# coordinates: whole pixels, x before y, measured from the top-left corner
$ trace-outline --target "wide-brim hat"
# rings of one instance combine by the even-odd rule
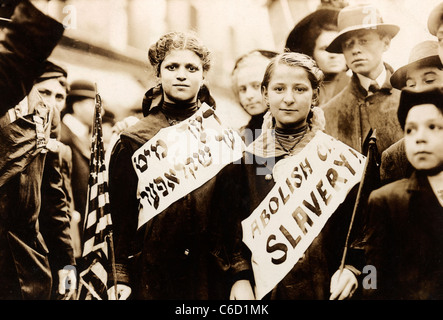
[[[400,31],[400,27],[394,24],[384,23],[381,14],[377,8],[370,4],[357,4],[359,5],[349,6],[344,8],[338,13],[337,23],[339,32],[336,37],[326,49],[326,51],[334,53],[342,53],[342,42],[349,33],[359,30],[378,30],[386,34],[392,38]]]
[[[443,68],[441,61],[438,55],[438,42],[429,40],[418,43],[411,51],[407,65],[401,67],[393,73],[390,79],[391,85],[395,88],[400,90],[406,86],[407,74],[408,70],[418,67],[434,67]]]
[[[412,107],[424,104],[430,104],[434,105],[443,113],[443,87],[439,86],[433,86],[425,90],[419,91],[409,89],[405,89],[401,91],[399,106],[397,112],[398,120],[402,129],[404,129],[406,119],[409,111]]]
[[[427,24],[429,32],[433,35],[436,36],[439,27],[443,22],[443,2],[442,2],[433,9],[429,15]]]
[[[76,80],[72,82],[70,86],[70,90],[67,98],[79,97],[86,98],[90,98],[95,99],[96,95],[96,88],[94,83],[88,80]]]
[[[329,8],[324,8],[318,9],[305,17],[296,24],[289,34],[287,38],[285,47],[291,51],[296,52],[300,52],[300,50],[303,46],[303,44],[306,40],[306,35],[312,26],[316,24],[322,25],[331,24],[337,25],[337,20],[340,9],[331,7]]]

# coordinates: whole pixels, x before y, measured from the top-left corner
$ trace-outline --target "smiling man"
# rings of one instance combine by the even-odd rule
[[[338,17],[338,23],[339,33],[331,43],[326,50],[335,53],[343,53],[347,64],[353,73],[352,80],[343,91],[323,106],[326,119],[326,132],[359,151],[366,153],[365,142],[372,131],[377,130],[377,146],[380,153],[402,137],[402,131],[398,123],[396,116],[399,99],[400,91],[392,88],[389,79],[394,70],[383,61],[383,55],[389,48],[391,39],[398,33],[399,27],[395,25],[384,23],[378,9],[370,5],[357,5],[347,7],[341,10]]]

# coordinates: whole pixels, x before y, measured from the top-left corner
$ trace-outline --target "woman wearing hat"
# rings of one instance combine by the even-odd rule
[[[374,299],[437,300],[443,299],[443,269],[441,265],[443,258],[443,182],[443,113],[443,93],[441,88],[432,88],[421,92],[403,90],[398,111],[398,120],[404,132],[406,155],[414,169],[411,176],[386,185],[372,192],[369,199],[366,228],[361,241],[365,255],[365,264],[376,267],[376,289],[363,290],[364,297]],[[347,285],[343,281],[342,288]],[[337,293],[341,290],[337,287]]]
[[[328,8],[320,8],[307,16],[298,23],[295,26],[288,36],[285,46],[287,50],[303,53],[314,58],[318,65],[325,75],[322,87],[320,88],[319,105],[320,107],[341,91],[348,83],[350,79],[346,73],[347,69],[346,63],[343,55],[329,52],[325,50],[338,33],[337,18],[340,9]]]
[[[372,131],[376,129],[377,146],[380,153],[403,136],[397,120],[396,115],[400,92],[392,87],[389,81],[393,69],[383,61],[383,54],[389,49],[390,41],[399,32],[399,27],[392,24],[384,23],[382,17],[377,9],[371,5],[356,5],[346,7],[339,12],[338,19],[339,33],[326,50],[330,52],[343,53],[347,64],[353,74],[350,83],[335,97],[323,106],[326,119],[326,132],[357,150],[366,153],[365,144]]]
[[[438,42],[428,40],[418,44],[411,50],[408,64],[399,68],[391,77],[390,81],[393,87],[400,90],[406,88],[418,91],[425,90],[433,86],[443,86],[443,66],[438,55]],[[407,177],[411,174],[413,168],[406,158],[404,143],[404,139],[402,139],[392,145],[383,152],[381,156],[380,177],[382,184],[384,184]]]

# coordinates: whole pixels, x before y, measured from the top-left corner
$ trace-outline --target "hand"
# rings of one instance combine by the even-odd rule
[[[129,286],[122,284],[117,284],[117,299],[115,296],[115,286],[112,286],[112,287],[108,289],[108,299],[111,300],[127,300],[130,295],[132,290],[131,289]]]
[[[77,286],[77,274],[75,266],[64,266],[66,267],[58,271],[59,282],[58,289],[58,293],[63,296],[63,300],[71,300],[75,298]]]
[[[118,134],[119,134],[124,130],[133,125],[139,120],[137,117],[133,116],[129,116],[118,122],[114,125],[112,129],[113,133]]]
[[[331,278],[330,292],[331,292],[330,300],[334,300],[338,299],[339,300],[350,299],[354,293],[358,286],[358,282],[356,277],[353,272],[345,268],[341,272],[338,269]]]
[[[255,300],[255,297],[253,289],[249,280],[239,280],[234,283],[234,284],[231,289],[230,298],[230,300]]]

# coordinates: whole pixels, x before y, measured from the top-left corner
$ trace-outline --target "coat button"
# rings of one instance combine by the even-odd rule
[[[272,180],[272,175],[270,174],[266,174],[265,176],[265,180]]]

